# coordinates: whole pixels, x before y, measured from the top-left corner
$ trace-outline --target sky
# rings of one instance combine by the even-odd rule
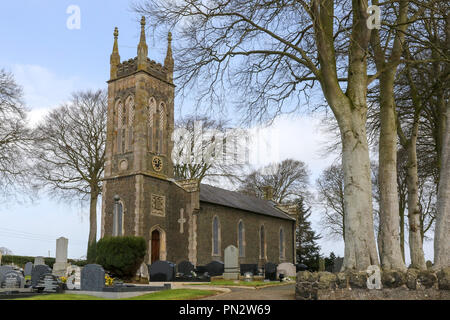
[[[139,17],[130,8],[131,1],[121,0],[70,1],[60,0],[19,0],[17,1],[0,1],[0,67],[12,72],[17,82],[23,87],[25,102],[30,111],[29,118],[33,126],[50,110],[67,101],[72,93],[80,90],[105,88],[109,75],[109,58],[112,50],[114,26],[119,28],[119,51],[122,61],[135,57],[139,38]],[[17,255],[40,256],[55,256],[56,238],[63,236],[69,239],[68,257],[76,259],[85,256],[89,229],[88,208],[75,201],[69,204],[60,202],[52,195],[44,194],[32,203],[18,203],[10,199],[0,207],[0,247],[6,247]],[[276,120],[270,130],[278,131],[278,157],[280,161],[289,158],[303,161],[308,165],[312,190],[315,181],[323,170],[335,160],[337,155],[330,154],[323,158],[322,147],[330,138],[320,127],[320,115],[303,114],[298,116],[284,116]],[[313,207],[312,222],[314,229],[324,236],[319,241],[322,253],[327,255],[332,251],[341,256],[345,253],[343,241],[327,238],[319,226],[320,209]],[[147,38],[150,59],[163,63],[167,42],[158,42],[158,36],[148,29]],[[185,115],[192,109],[188,99],[183,99],[183,105],[177,97],[175,104]],[[425,242],[426,259],[432,259],[432,242]],[[80,11],[79,22],[74,17],[73,6]],[[100,222],[101,201],[99,201],[98,218]],[[260,165],[268,164],[268,158],[262,160]],[[98,224],[98,235],[100,235],[100,223]]]

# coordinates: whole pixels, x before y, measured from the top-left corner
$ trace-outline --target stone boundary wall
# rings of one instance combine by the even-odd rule
[[[365,271],[358,272],[352,271],[343,273],[315,272],[302,271],[297,273],[297,281],[295,293],[296,300],[450,300],[450,267],[449,267],[439,271],[410,269],[405,272],[393,270],[385,271],[381,271],[379,281],[380,279],[381,289],[368,289],[368,282],[372,280],[372,275]]]

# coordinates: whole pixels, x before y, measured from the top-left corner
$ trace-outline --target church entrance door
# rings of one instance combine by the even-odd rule
[[[158,230],[154,230],[151,235],[151,263],[160,260],[160,234]]]

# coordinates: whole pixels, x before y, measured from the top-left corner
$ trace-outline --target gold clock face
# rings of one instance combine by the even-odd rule
[[[153,156],[152,163],[153,169],[158,172],[160,172],[163,168],[163,162],[161,158],[156,156],[154,158]]]

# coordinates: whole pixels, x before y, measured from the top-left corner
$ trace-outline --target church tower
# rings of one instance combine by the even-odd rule
[[[105,171],[102,206],[102,236],[114,236],[127,235],[151,237],[147,229],[155,225],[163,230],[169,223],[166,214],[168,204],[166,200],[169,196],[171,181],[173,181],[173,167],[171,156],[173,145],[171,138],[174,125],[174,92],[173,75],[174,63],[171,46],[171,36],[169,32],[167,54],[163,65],[149,59],[145,33],[145,18],[142,16],[140,39],[137,49],[137,56],[133,59],[121,62],[119,53],[118,42],[119,31],[115,27],[113,49],[110,59],[110,78],[108,82],[108,103]],[[161,242],[164,234],[158,234]],[[162,259],[165,253],[158,252]]]

